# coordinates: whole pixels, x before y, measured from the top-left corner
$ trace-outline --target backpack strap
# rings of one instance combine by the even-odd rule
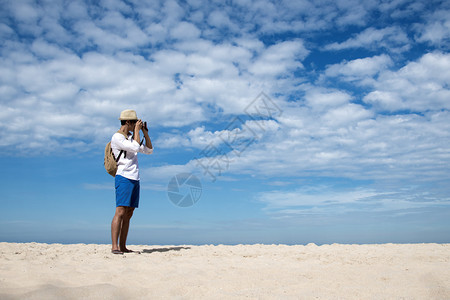
[[[126,159],[126,151],[122,150],[121,149],[120,153],[115,161],[116,161],[116,163],[119,161],[120,157],[122,154],[123,153],[125,152],[125,156],[124,156]]]
[[[122,154],[123,152],[124,154],[124,158],[126,158],[126,155],[127,151],[121,150],[119,155],[117,159],[116,158],[116,163],[119,161],[120,157]],[[119,131],[116,132],[119,133],[125,136],[126,139],[128,139],[128,135],[127,137],[123,132]]]

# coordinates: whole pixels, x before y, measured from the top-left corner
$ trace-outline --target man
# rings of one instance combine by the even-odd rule
[[[120,155],[117,172],[115,178],[116,202],[116,210],[111,225],[112,249],[112,253],[117,254],[129,253],[133,251],[126,248],[126,242],[130,221],[134,210],[139,204],[140,181],[137,153],[151,154],[154,150],[146,127],[141,120],[137,118],[135,110],[123,110],[120,115],[121,127],[118,132],[113,135],[111,141],[111,146],[113,153],[116,158]],[[145,143],[140,144],[140,132],[141,128],[144,135]],[[134,132],[132,136],[130,132]]]

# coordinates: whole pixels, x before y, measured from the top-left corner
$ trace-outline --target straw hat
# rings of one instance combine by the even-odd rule
[[[119,121],[120,120],[138,120],[136,112],[133,110],[125,110],[120,113]]]

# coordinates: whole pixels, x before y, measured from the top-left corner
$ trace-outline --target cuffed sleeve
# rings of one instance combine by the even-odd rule
[[[145,145],[145,142],[144,144],[140,146],[139,152],[145,154],[152,154],[153,152],[153,148],[150,148]]]

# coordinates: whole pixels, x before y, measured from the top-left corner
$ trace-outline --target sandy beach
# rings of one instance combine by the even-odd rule
[[[337,244],[317,246],[313,244],[292,246],[282,245],[245,245],[161,246],[135,245],[128,248],[142,252],[114,256],[110,251],[110,245],[78,244],[0,243],[0,299],[450,299],[450,244],[397,244],[345,245]]]

